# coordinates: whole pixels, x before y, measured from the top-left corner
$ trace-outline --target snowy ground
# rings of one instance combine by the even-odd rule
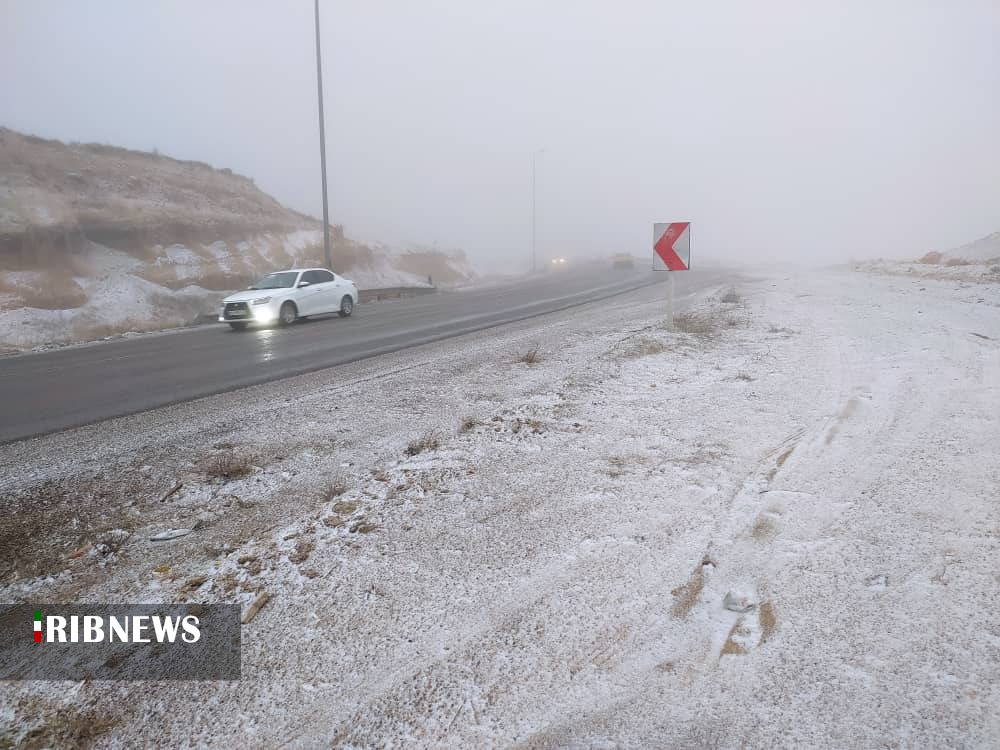
[[[0,485],[10,488],[0,524],[5,601],[251,601],[263,590],[271,600],[244,629],[243,679],[239,683],[9,684],[0,687],[0,738],[46,745],[376,746],[995,747],[1000,743],[1000,429],[1000,286],[847,272],[797,273],[738,283],[735,302],[718,291],[687,301],[680,332],[663,328],[662,289],[646,289],[622,298],[617,307],[584,308],[331,370],[0,448]],[[196,526],[196,531],[169,544],[146,541],[156,530]],[[219,467],[250,471],[243,479],[218,479]],[[520,361],[537,346],[540,362]]]

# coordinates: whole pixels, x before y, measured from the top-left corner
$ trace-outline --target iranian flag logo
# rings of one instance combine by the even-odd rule
[[[34,610],[34,629],[33,638],[36,643],[42,642],[42,614],[40,610]]]

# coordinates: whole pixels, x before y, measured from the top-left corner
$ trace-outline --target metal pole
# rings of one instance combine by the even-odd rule
[[[537,233],[536,228],[536,177],[537,171],[536,166],[537,160],[537,156],[545,152],[544,148],[533,151],[532,158],[532,209],[531,213],[532,229],[532,238],[531,242],[532,248],[532,272],[537,272],[536,237]]]
[[[329,220],[325,145],[325,123],[324,114],[321,52],[320,29],[319,0],[315,0],[315,23],[317,75],[319,124],[321,163],[323,211],[324,250],[324,256],[326,267],[332,271],[329,229]]]
[[[668,270],[668,280],[667,284],[668,292],[668,314],[667,316],[668,330],[673,331],[674,329],[674,296],[675,292],[674,287],[674,272]]]
[[[537,151],[532,154],[532,228],[531,242],[532,254],[532,273],[535,273],[537,269],[536,266],[536,167]]]

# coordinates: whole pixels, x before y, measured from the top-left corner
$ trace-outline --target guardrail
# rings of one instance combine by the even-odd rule
[[[372,289],[363,289],[359,290],[359,302],[367,302],[378,301],[388,299],[398,299],[408,297],[420,296],[437,292],[437,287],[390,287],[392,288]]]

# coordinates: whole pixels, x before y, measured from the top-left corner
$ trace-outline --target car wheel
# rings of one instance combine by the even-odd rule
[[[338,313],[341,317],[348,317],[352,315],[354,304],[353,300],[350,295],[346,295],[341,299],[340,309]]]
[[[281,305],[278,321],[280,325],[285,326],[290,325],[295,322],[298,316],[297,308],[294,303],[287,301]]]
[[[233,330],[237,331],[241,331],[245,330],[248,326],[248,322],[230,322],[229,324]]]

